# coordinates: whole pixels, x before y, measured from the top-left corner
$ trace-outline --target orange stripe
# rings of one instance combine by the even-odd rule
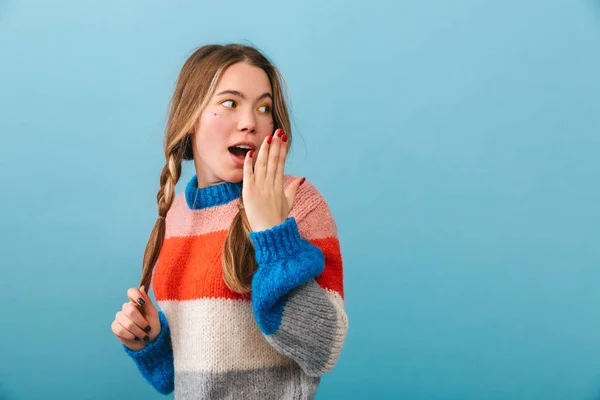
[[[169,237],[163,242],[155,272],[155,295],[157,300],[187,300],[205,298],[249,299],[249,296],[242,296],[228,289],[224,282],[221,268],[222,258],[221,252],[227,235],[227,231],[219,231],[198,236],[176,237]]]
[[[203,298],[218,298],[240,300],[250,300],[250,295],[240,295],[227,288],[223,279],[222,268],[222,250],[228,231],[219,231],[197,236],[171,237],[164,240],[153,277],[154,292],[157,301],[176,300],[182,301]],[[343,287],[342,262],[338,240],[334,238],[311,240],[311,243],[321,248],[325,256],[325,271],[316,279],[321,287],[337,291],[343,298]]]
[[[337,292],[344,298],[343,273],[343,264],[339,241],[336,237],[331,238],[310,240],[310,243],[320,248],[324,255],[325,259],[325,267],[323,273],[316,278],[317,283],[323,288],[333,290]]]

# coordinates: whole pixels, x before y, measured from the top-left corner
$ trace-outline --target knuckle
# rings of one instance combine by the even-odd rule
[[[135,324],[132,320],[128,319],[125,322],[125,324],[121,324],[125,326],[125,328],[131,332],[134,330],[136,325]]]
[[[116,324],[113,328],[113,334],[118,338],[122,338],[127,336],[127,333],[125,329],[120,324]]]
[[[124,314],[129,317],[133,317],[136,314],[137,308],[130,303],[128,303],[124,308]]]
[[[122,336],[124,328],[119,324],[113,328],[113,332],[118,336]]]
[[[132,336],[131,332],[127,331],[124,327],[120,327],[119,332],[119,336],[127,339],[128,338],[132,337]]]

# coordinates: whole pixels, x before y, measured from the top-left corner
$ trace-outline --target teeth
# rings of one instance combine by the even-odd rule
[[[236,147],[244,149],[252,149],[252,147],[250,146],[244,145],[240,145],[238,146],[234,146]]]

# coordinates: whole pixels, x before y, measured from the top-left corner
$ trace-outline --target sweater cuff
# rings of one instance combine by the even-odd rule
[[[259,265],[266,264],[288,258],[294,255],[303,248],[306,242],[301,236],[295,218],[290,216],[281,224],[266,230],[255,232],[250,232],[250,238],[254,244],[256,261]]]
[[[159,311],[159,318],[161,327],[161,331],[154,341],[148,342],[144,348],[140,350],[132,350],[123,344],[123,346],[127,354],[139,365],[151,367],[159,363],[166,358],[172,356],[172,349],[170,341],[170,329],[166,317],[162,311]]]

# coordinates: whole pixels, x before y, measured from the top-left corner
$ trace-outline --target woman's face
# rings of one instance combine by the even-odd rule
[[[241,182],[243,177],[243,165],[247,150],[239,147],[240,146],[253,149],[257,153],[266,137],[273,134],[274,130],[272,112],[273,104],[271,83],[263,69],[241,62],[227,68],[222,75],[213,95],[194,128],[192,139],[195,165],[198,176],[199,187],[203,187],[223,182]]]

